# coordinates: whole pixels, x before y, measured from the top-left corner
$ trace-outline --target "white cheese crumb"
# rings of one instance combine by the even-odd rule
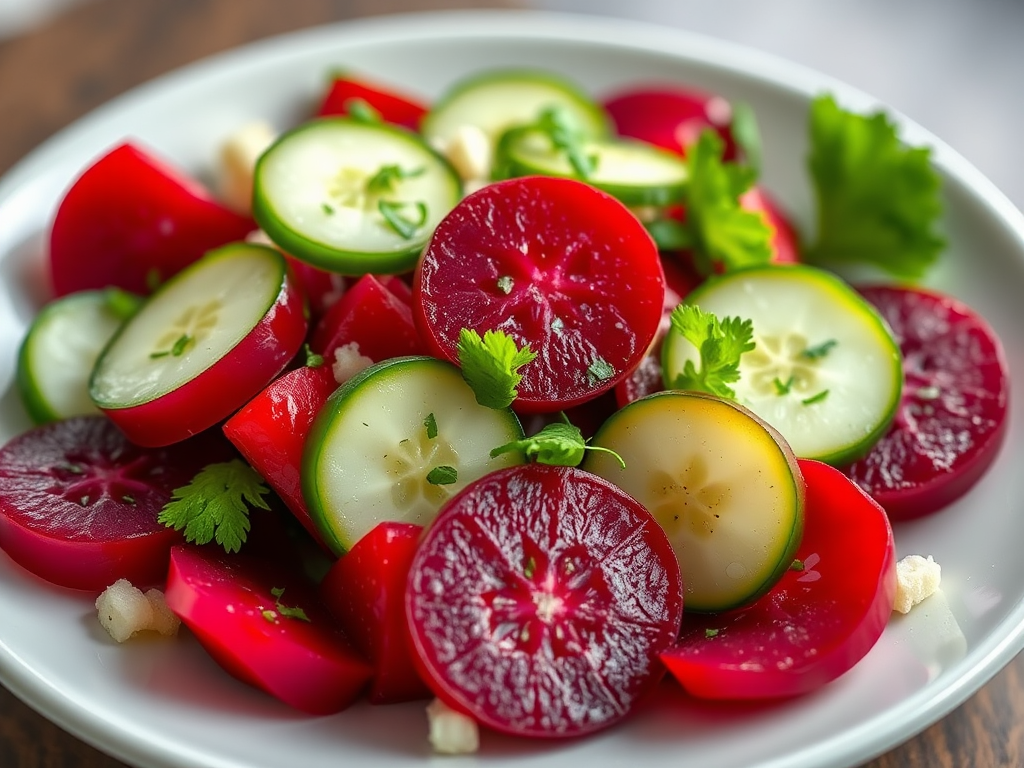
[[[935,562],[931,554],[926,558],[919,555],[908,555],[898,562],[896,567],[897,579],[897,589],[894,610],[904,614],[908,613],[912,608],[936,592],[939,587],[941,572],[939,564]]]
[[[468,754],[477,752],[479,748],[479,732],[476,722],[471,718],[450,708],[436,697],[426,708],[429,726],[429,740],[435,752],[446,754]]]
[[[240,212],[247,213],[251,210],[251,204],[254,169],[257,160],[276,138],[276,133],[268,122],[257,120],[244,125],[233,133],[222,145],[220,155],[221,175],[220,184],[221,196],[225,203]]]
[[[343,384],[358,373],[372,365],[375,361],[360,354],[358,342],[351,342],[337,348],[334,353],[335,359],[332,365],[332,370],[335,380],[339,385]]]
[[[176,635],[181,623],[180,619],[168,606],[163,592],[155,587],[145,591],[145,597],[149,602],[153,612],[153,620],[147,628],[169,637]]]
[[[95,603],[99,622],[115,641],[122,643],[141,631],[155,631],[168,636],[176,634],[180,621],[169,609],[160,590],[152,589],[145,593],[135,587],[127,579],[119,579],[100,594]]]
[[[451,139],[444,147],[443,153],[455,169],[464,182],[479,182],[489,179],[492,171],[493,153],[490,139],[482,129],[472,124],[458,126]]]

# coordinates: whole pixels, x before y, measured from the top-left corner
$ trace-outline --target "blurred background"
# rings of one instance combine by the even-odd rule
[[[165,69],[254,38],[325,21],[397,11],[468,7],[522,7],[622,17],[677,27],[752,46],[832,75],[867,92],[919,122],[978,166],[1020,208],[1024,208],[1024,152],[1019,138],[1024,115],[1024,0],[500,0],[366,0],[288,0],[288,22],[262,22],[266,0],[0,0],[0,124],[19,119],[24,99],[33,102],[33,124],[10,138],[7,133],[18,126],[0,125],[0,170],[8,168],[19,156],[84,111]],[[75,25],[95,28],[107,49],[62,49],[62,41],[91,39],[73,34]],[[124,72],[111,71],[120,57],[134,56],[139,64]],[[218,37],[197,33],[211,23],[226,28]],[[70,91],[63,94],[45,91],[48,77]],[[25,62],[15,74],[3,65],[14,57]]]
[[[469,7],[522,7],[622,17],[677,27],[752,46],[832,75],[867,92],[919,122],[978,166],[1020,208],[1024,208],[1024,153],[1019,136],[1024,117],[1024,0],[499,0],[287,0],[288,21],[263,19],[275,0],[0,0],[0,172],[40,141],[88,109],[165,70],[229,46],[274,33],[326,21],[398,11]],[[20,125],[26,103],[31,103],[31,125]],[[129,71],[117,71],[118,61],[135,61]],[[210,25],[221,25],[221,35],[207,34]],[[93,28],[102,35],[82,35],[81,28]],[[47,91],[48,80],[65,92]],[[16,58],[20,65],[15,73],[8,65]],[[74,41],[74,50],[62,45]]]

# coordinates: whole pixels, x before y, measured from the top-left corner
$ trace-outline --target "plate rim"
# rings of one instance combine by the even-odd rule
[[[906,141],[931,147],[933,162],[946,179],[962,184],[1013,237],[1024,255],[1024,214],[983,174],[963,156],[925,128],[861,90],[814,69],[752,47],[692,31],[606,15],[533,10],[479,9],[402,13],[349,19],[278,34],[203,57],[135,86],[94,109],[53,134],[8,169],[0,179],[0,206],[64,155],[81,155],[80,144],[109,116],[150,100],[161,100],[208,71],[223,74],[265,57],[287,58],[309,56],[307,48],[349,45],[356,40],[371,42],[432,39],[440,33],[455,39],[484,35],[506,39],[537,39],[607,45],[624,49],[642,49],[739,74],[801,96],[829,87],[845,101],[867,109],[884,108],[897,124]],[[936,692],[933,681],[860,725],[764,766],[782,765],[850,766],[887,752],[942,719],[980,689],[1024,649],[1024,597],[1009,609],[1004,620],[949,671],[947,683]],[[0,636],[0,681],[18,698],[74,736],[117,759],[154,768],[178,768],[193,758],[210,768],[240,768],[241,764],[204,753],[198,756],[176,741],[171,752],[164,751],[149,732],[113,726],[83,703],[69,697],[27,665]]]

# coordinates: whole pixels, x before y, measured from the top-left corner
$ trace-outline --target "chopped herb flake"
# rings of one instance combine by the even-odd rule
[[[395,164],[383,165],[366,183],[366,193],[379,195],[394,192],[398,182],[421,175],[426,171],[423,167],[407,170]]]
[[[805,570],[805,564],[802,560],[798,559],[794,559],[790,566],[790,571],[801,572]]]
[[[434,414],[431,411],[424,420],[424,424],[428,440],[432,440],[436,438],[438,434],[438,428]]]
[[[820,402],[826,399],[829,393],[829,389],[825,389],[812,396],[800,401],[804,405],[809,405]]]
[[[323,356],[313,352],[308,343],[304,345],[304,349],[306,357],[306,367],[314,368],[321,367],[325,361]]]
[[[449,485],[457,482],[457,471],[454,467],[447,465],[441,465],[430,470],[426,477],[427,482],[433,485]]]
[[[588,380],[591,385],[595,385],[608,379],[615,375],[615,371],[614,367],[602,358],[598,356],[588,367],[586,372]]]
[[[774,384],[778,395],[783,396],[790,393],[794,380],[794,376],[790,376],[784,383],[777,376],[774,380]]]
[[[710,639],[716,637],[720,632],[720,630],[716,628],[705,628],[705,638]]]
[[[801,357],[812,360],[816,360],[825,357],[833,347],[837,345],[838,341],[834,339],[830,339],[820,344],[807,348],[801,352]]]
[[[498,278],[497,283],[498,288],[503,294],[508,295],[512,292],[514,285],[513,277],[505,275]]]
[[[378,209],[389,227],[406,240],[412,239],[418,230],[426,223],[428,212],[426,204],[422,202],[409,203],[397,201],[379,200]],[[407,210],[411,205],[416,213],[414,218],[408,215]]]
[[[343,108],[346,114],[358,122],[368,124],[378,124],[383,122],[381,114],[364,99],[358,97],[354,97],[346,100],[343,104]]]

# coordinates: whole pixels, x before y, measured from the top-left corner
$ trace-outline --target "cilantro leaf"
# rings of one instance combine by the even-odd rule
[[[426,431],[427,440],[434,440],[438,435],[438,429],[435,415],[431,411],[425,418],[423,423]]]
[[[433,485],[447,485],[456,483],[458,479],[457,469],[449,465],[440,465],[430,470],[426,476],[427,482]]]
[[[811,148],[809,165],[817,201],[817,241],[807,250],[806,258],[817,263],[866,262],[875,264],[897,277],[912,280],[920,279],[945,247],[945,240],[934,231],[942,211],[939,176],[930,165],[930,149],[906,147],[898,138],[895,125],[882,112],[860,115],[841,109],[830,95],[822,95],[812,103],[810,115]]]
[[[227,462],[211,464],[200,470],[188,485],[173,490],[172,498],[159,513],[158,522],[179,531],[183,530],[187,541],[204,544],[214,540],[229,552],[237,552],[246,539],[250,527],[249,506],[270,509],[263,498],[269,491],[258,474],[244,462],[235,459]]]
[[[762,146],[759,127],[754,110],[751,105],[745,102],[734,102],[732,106],[731,132],[735,141],[741,152],[744,160],[758,176],[762,166]]]
[[[400,181],[419,176],[425,172],[425,168],[404,169],[396,164],[381,165],[378,171],[366,182],[366,189],[369,194],[384,194],[394,192],[396,186]]]
[[[305,611],[299,606],[289,606],[282,603],[281,598],[286,589],[282,587],[273,587],[270,592],[275,599],[275,606],[277,613],[286,618],[291,618],[301,620],[307,622],[311,621]],[[265,617],[267,612],[263,612]]]
[[[754,349],[752,321],[730,316],[720,321],[714,314],[704,312],[695,305],[681,304],[671,312],[670,322],[673,328],[696,347],[699,353],[699,370],[692,360],[686,360],[683,370],[669,386],[676,389],[705,392],[734,400],[736,392],[728,385],[740,379],[739,364],[742,354]]]
[[[407,203],[398,201],[380,200],[377,207],[387,226],[403,238],[407,240],[412,239],[420,228],[426,223],[428,216],[428,210],[426,204],[421,201]],[[415,216],[409,209],[410,205]]]
[[[569,163],[578,177],[585,180],[589,178],[596,169],[597,161],[595,156],[585,153],[583,149],[584,135],[572,124],[569,114],[562,108],[552,107],[543,110],[535,127],[547,136],[551,142],[553,147],[564,152]]]
[[[345,113],[358,122],[371,125],[383,123],[383,119],[379,111],[377,110],[364,99],[357,97],[353,97],[345,100],[342,106]]]
[[[769,262],[772,255],[771,242],[772,230],[762,213],[743,209],[739,197],[752,186],[757,174],[750,166],[723,162],[724,142],[713,130],[706,129],[688,152],[689,179],[686,196],[686,226],[694,243],[696,264],[701,271],[709,275],[716,264],[730,270]]]
[[[559,466],[577,467],[582,461],[586,450],[606,452],[615,457],[624,469],[625,464],[621,457],[612,450],[597,446],[591,446],[583,439],[581,431],[562,414],[563,421],[550,424],[533,436],[505,444],[491,450],[489,454],[492,458],[505,453],[519,451],[529,458],[535,458],[538,463]]]
[[[523,377],[517,371],[537,357],[527,344],[520,350],[513,339],[503,332],[490,330],[481,337],[473,330],[462,328],[457,348],[458,357],[463,377],[474,391],[478,404],[498,409],[509,407],[518,393],[516,388]]]

